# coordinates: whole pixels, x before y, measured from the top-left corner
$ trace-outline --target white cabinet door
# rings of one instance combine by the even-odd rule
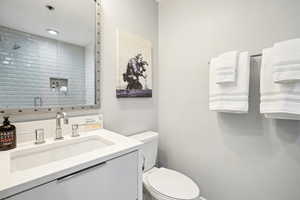
[[[54,181],[34,188],[30,190],[23,192],[7,199],[8,200],[54,200],[56,199],[55,195],[56,195],[55,189],[56,191],[56,181]]]
[[[134,152],[89,168],[61,178],[48,184],[38,187],[10,198],[8,200],[82,200],[136,200],[138,195],[138,153]]]
[[[138,153],[132,153],[127,155],[117,158],[95,167],[87,170],[87,171],[75,176],[65,180],[63,179],[57,182],[58,191],[61,200],[136,200],[137,198],[138,184],[137,186],[138,178]]]

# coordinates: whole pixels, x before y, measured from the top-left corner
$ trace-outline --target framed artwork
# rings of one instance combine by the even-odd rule
[[[117,83],[116,94],[117,98],[143,97],[152,97],[152,46],[151,42],[137,35],[117,30]]]

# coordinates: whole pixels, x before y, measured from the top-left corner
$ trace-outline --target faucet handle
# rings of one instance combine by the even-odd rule
[[[35,144],[41,144],[45,143],[45,138],[44,129],[36,129],[35,131],[35,135],[36,139]]]
[[[68,125],[69,123],[69,119],[65,117],[64,120],[64,124]]]
[[[79,125],[77,124],[73,124],[72,127],[72,135],[70,136],[75,137],[76,137],[80,136],[79,131]]]

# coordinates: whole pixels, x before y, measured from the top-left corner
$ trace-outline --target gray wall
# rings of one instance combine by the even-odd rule
[[[159,160],[161,164],[181,171],[189,175],[200,185],[202,194],[211,200],[300,200],[300,126],[299,122],[279,120],[266,120],[259,113],[259,60],[252,60],[252,74],[250,100],[250,113],[246,115],[220,114],[208,111],[208,62],[210,58],[228,50],[248,50],[252,53],[260,52],[262,48],[271,46],[273,42],[291,38],[300,37],[300,17],[299,13],[300,5],[300,0],[229,0],[225,1],[215,0],[162,0],[159,7],[159,55],[160,59],[159,76],[159,93],[158,108],[160,140]]]
[[[102,89],[102,107],[101,111],[104,115],[104,120],[105,128],[127,135],[146,130],[157,130],[157,91],[158,49],[158,4],[153,0],[103,0],[103,26],[103,58],[102,81],[101,85]],[[116,30],[117,28],[124,31],[139,35],[152,42],[153,46],[153,98],[142,98],[116,99],[117,70],[116,65],[117,58],[116,55]]]

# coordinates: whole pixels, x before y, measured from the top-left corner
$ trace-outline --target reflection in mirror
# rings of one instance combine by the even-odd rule
[[[96,5],[94,0],[53,0],[49,1],[39,0],[28,0],[24,1],[16,0],[1,0],[0,5],[0,109],[61,107],[68,106],[91,105],[95,105],[95,17]]]

